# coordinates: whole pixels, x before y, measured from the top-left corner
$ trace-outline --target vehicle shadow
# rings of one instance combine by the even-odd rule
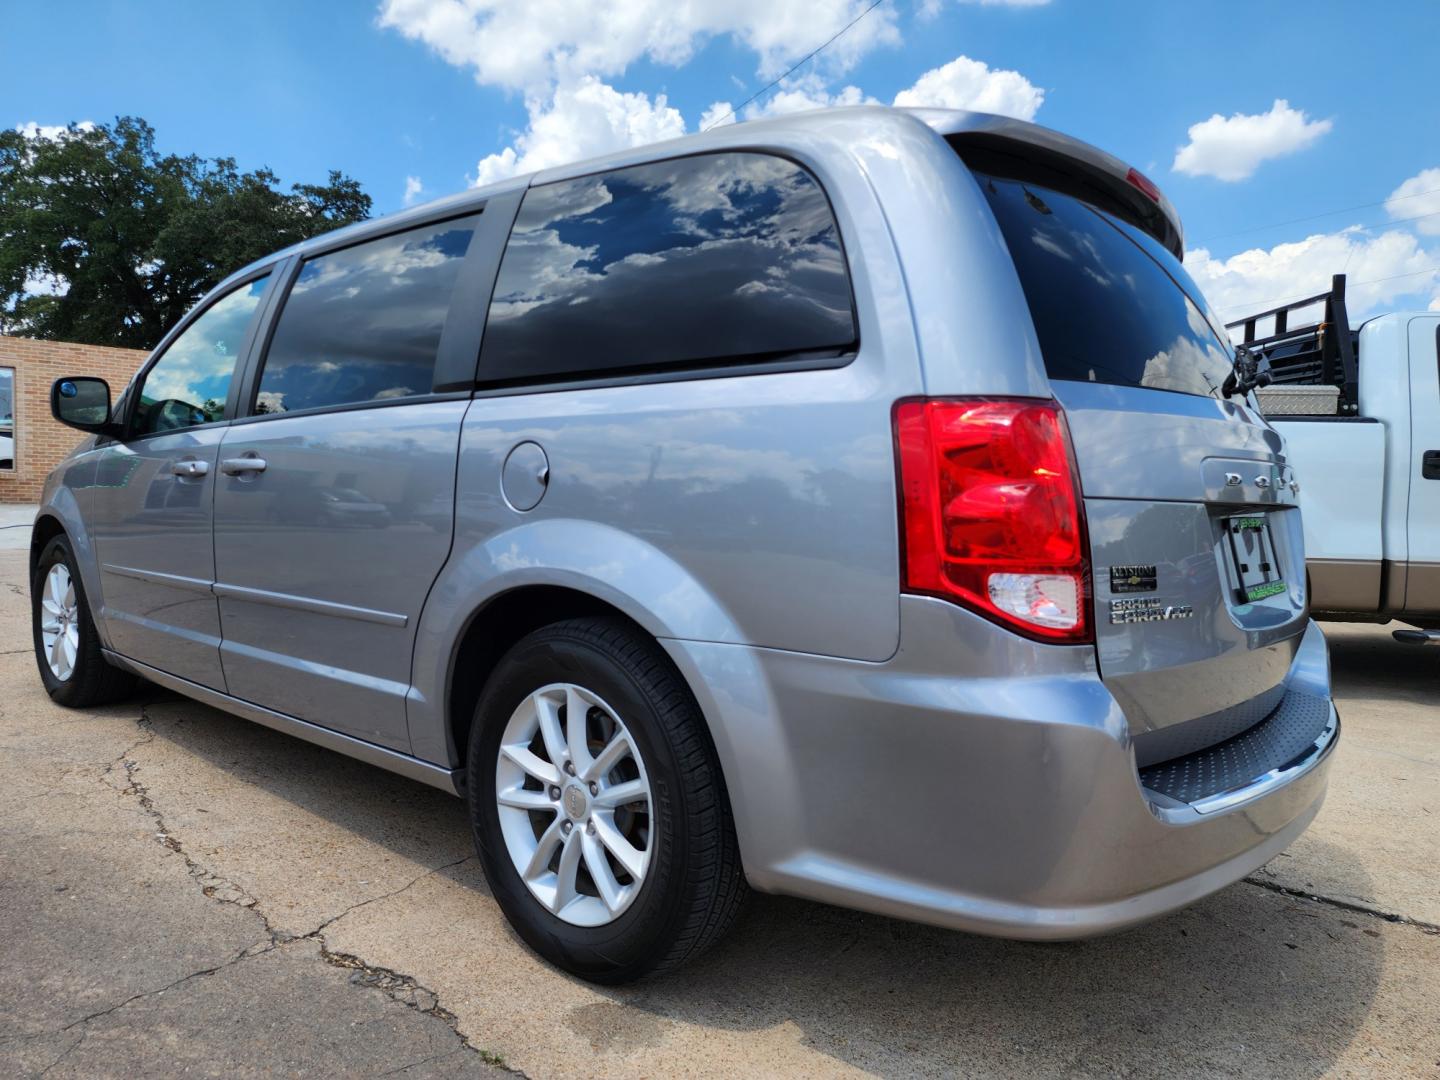
[[[1440,648],[1433,645],[1407,645],[1394,640],[1390,632],[1407,624],[1392,622],[1384,625],[1328,623],[1322,625],[1330,649],[1332,676],[1338,697],[1361,696],[1433,706],[1440,705]]]
[[[1175,915],[1124,933],[1080,943],[1040,944],[998,941],[785,898],[755,896],[734,931],[715,950],[673,974],[622,988],[596,988],[587,1002],[554,1018],[602,1053],[642,1053],[676,1024],[741,1034],[791,1027],[804,1045],[836,1062],[885,1074],[1217,1073],[1250,1070],[1276,1075],[1314,1076],[1326,1072],[1357,1033],[1377,993],[1386,948],[1373,920],[1243,882]],[[463,803],[443,793],[161,691],[150,691],[154,734],[273,796],[357,836],[422,865],[442,865],[473,853]],[[474,862],[440,872],[476,893],[475,904],[492,904]],[[568,980],[565,975],[529,965],[545,979]],[[1348,860],[1354,855],[1328,847],[1324,857]],[[512,933],[503,954],[525,949]]]

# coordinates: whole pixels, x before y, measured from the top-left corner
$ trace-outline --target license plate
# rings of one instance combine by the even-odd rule
[[[1262,514],[1231,517],[1225,520],[1226,537],[1239,583],[1237,594],[1240,603],[1253,603],[1285,592],[1287,587],[1283,579],[1268,519]]]

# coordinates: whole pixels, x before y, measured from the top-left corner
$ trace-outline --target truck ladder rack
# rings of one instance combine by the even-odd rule
[[[1352,415],[1358,412],[1357,392],[1356,333],[1351,330],[1346,305],[1346,278],[1343,273],[1332,277],[1332,287],[1329,291],[1250,315],[1225,325],[1227,329],[1243,327],[1243,342],[1268,362],[1274,385],[1326,385],[1340,387],[1339,414]],[[1290,329],[1288,323],[1290,312],[1324,302],[1323,318],[1319,324]],[[1274,317],[1273,331],[1266,337],[1256,337],[1257,322]]]

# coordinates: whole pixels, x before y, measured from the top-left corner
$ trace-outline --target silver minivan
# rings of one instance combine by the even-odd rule
[[[128,691],[136,677],[465,797],[493,896],[524,939],[552,963],[590,980],[618,982],[683,963],[726,931],[749,887],[1009,938],[1073,939],[1149,920],[1236,881],[1290,845],[1319,810],[1338,730],[1323,636],[1308,617],[1297,480],[1214,314],[1182,266],[1180,221],[1151,181],[1108,154],[1041,127],[983,114],[865,107],[750,122],[504,182],[311,240],[233,274],[172,330],[114,405],[99,379],[63,378],[51,390],[54,415],[91,435],[50,477],[33,534],[34,639],[44,686],[62,705],[93,706]]]

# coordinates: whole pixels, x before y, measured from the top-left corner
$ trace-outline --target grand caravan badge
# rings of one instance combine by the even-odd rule
[[[1192,605],[1183,603],[1168,603],[1162,599],[1153,597],[1115,599],[1110,601],[1110,620],[1112,624],[1125,624],[1172,620],[1190,618],[1194,614]]]

